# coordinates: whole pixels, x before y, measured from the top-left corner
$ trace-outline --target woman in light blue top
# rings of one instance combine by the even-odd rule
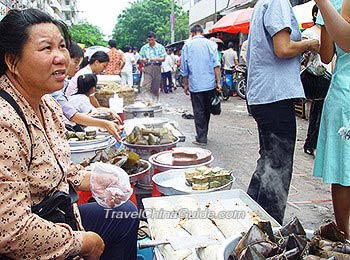
[[[328,28],[327,19],[324,25],[322,18],[318,16],[317,23],[322,24],[321,31],[321,43],[320,54],[323,62],[329,63],[335,54],[337,57],[330,88],[326,97],[322,114],[319,134],[317,146],[317,152],[315,162],[313,175],[322,178],[324,183],[331,183],[333,205],[336,222],[340,230],[344,231],[348,239],[349,237],[349,228],[350,206],[349,200],[350,196],[350,141],[344,141],[338,133],[338,131],[341,127],[350,125],[350,54],[343,51],[336,45],[336,49],[334,49],[334,43]],[[340,12],[342,4],[342,0],[332,0],[333,7]],[[350,19],[349,10],[347,10],[347,17],[344,19]],[[327,12],[323,9],[320,9],[322,14]]]
[[[248,81],[247,96],[252,114],[258,126],[260,147],[259,151],[260,157],[257,163],[257,167],[253,175],[248,188],[248,194],[256,201],[273,217],[282,225],[283,220],[292,173],[294,151],[296,136],[296,123],[294,105],[294,98],[303,98],[304,94],[300,78],[300,54],[307,50],[318,51],[319,45],[318,40],[309,40],[301,41],[301,34],[289,0],[259,0],[255,6],[251,21],[247,52],[248,74]]]

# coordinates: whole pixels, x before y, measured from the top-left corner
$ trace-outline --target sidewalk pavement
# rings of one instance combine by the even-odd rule
[[[211,150],[215,159],[212,165],[222,167],[233,170],[236,180],[232,188],[246,191],[252,174],[255,170],[259,144],[256,124],[253,118],[249,116],[246,110],[245,100],[238,97],[230,97],[229,101],[222,101],[221,105],[222,111],[221,115],[211,117],[208,138],[208,144],[205,148]],[[322,183],[320,179],[312,176],[312,172],[314,160],[312,156],[308,155],[303,152],[303,146],[307,131],[308,121],[297,117],[297,139],[294,160],[294,166],[292,182],[288,199],[288,203],[284,221],[285,224],[295,216],[302,222],[305,228],[310,229],[316,229],[328,219],[334,219],[331,200],[330,185]],[[185,95],[182,88],[179,88],[172,93],[167,94],[160,92],[160,102],[163,106],[162,116],[178,123],[178,128],[186,137],[185,142],[177,144],[179,146],[195,146],[192,142],[195,138],[195,131],[193,119],[186,119],[181,116],[186,111],[192,114],[192,108],[189,96]]]

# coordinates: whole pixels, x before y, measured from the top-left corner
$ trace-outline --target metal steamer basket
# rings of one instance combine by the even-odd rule
[[[82,161],[86,158],[90,158],[94,156],[95,155],[97,151],[102,150],[109,148],[115,144],[116,142],[115,138],[111,135],[107,135],[102,138],[93,140],[79,141],[77,141],[73,142],[69,141],[71,153],[71,160],[76,164],[80,163]]]
[[[134,104],[123,107],[125,108],[124,109],[124,115],[126,119],[128,119],[138,117],[154,117],[156,113],[157,114],[160,114],[162,111],[161,105],[160,104],[156,104],[148,106],[138,106]]]
[[[140,157],[141,158],[145,160],[148,160],[151,155],[156,154],[160,152],[170,150],[175,147],[179,141],[179,138],[176,138],[175,141],[167,144],[157,145],[142,145],[130,144],[123,140],[123,145],[133,152],[137,153]],[[148,174],[145,174],[144,178],[139,180],[138,182],[138,186],[142,188],[147,190],[151,190],[152,188],[151,171],[148,171]]]

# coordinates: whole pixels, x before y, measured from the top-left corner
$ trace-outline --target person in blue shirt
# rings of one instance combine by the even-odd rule
[[[166,52],[165,47],[156,41],[156,34],[153,32],[149,32],[147,35],[147,39],[148,43],[143,46],[142,47],[139,53],[140,57],[139,61],[143,63],[144,67],[142,73],[143,76],[141,90],[141,95],[143,99],[149,99],[143,101],[150,101],[158,103],[159,99],[159,92],[161,84],[161,65],[164,60],[165,62]]]
[[[216,89],[221,91],[220,78],[220,62],[217,58],[217,44],[214,42],[207,39],[203,36],[203,28],[199,25],[194,25],[190,30],[192,38],[185,43],[182,49],[181,56],[181,71],[183,78],[184,91],[186,95],[191,95],[191,99],[194,117],[196,133],[196,137],[193,144],[205,146],[207,142],[208,129],[210,117],[210,107],[211,99],[215,93]]]
[[[307,50],[318,53],[319,47],[318,40],[301,40],[301,34],[291,5],[289,0],[258,0],[251,19],[247,51],[248,78],[247,91],[247,101],[258,127],[259,139],[259,153],[260,157],[257,162],[257,166],[248,186],[248,194],[256,201],[277,221],[282,225],[284,216],[292,173],[294,149],[296,138],[296,122],[294,104],[295,98],[304,98],[304,93],[300,77],[300,54]]]

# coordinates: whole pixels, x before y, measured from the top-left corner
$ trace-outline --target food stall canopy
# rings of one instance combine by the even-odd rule
[[[305,29],[310,27],[313,26],[312,11],[312,9],[315,4],[315,3],[313,0],[306,3],[299,5],[294,6],[293,9],[294,12],[300,28],[301,28]]]
[[[245,34],[247,34],[249,31],[250,18],[251,18],[253,12],[253,8],[246,8],[248,9],[243,9],[231,12],[223,17],[216,23],[214,25],[209,31],[210,33],[221,32],[225,32],[235,34],[241,32]]]

